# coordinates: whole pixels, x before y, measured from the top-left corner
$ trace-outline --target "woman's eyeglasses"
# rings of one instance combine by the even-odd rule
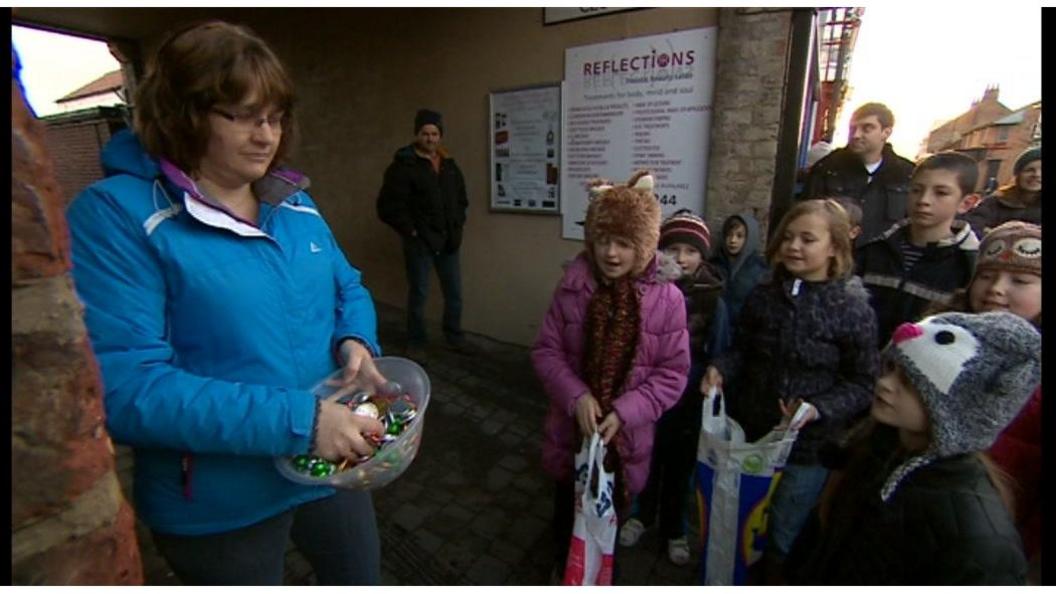
[[[247,113],[232,113],[214,106],[211,111],[235,124],[239,128],[247,132],[260,127],[266,122],[274,132],[282,132],[282,127],[283,113],[276,113],[265,116],[260,116]]]

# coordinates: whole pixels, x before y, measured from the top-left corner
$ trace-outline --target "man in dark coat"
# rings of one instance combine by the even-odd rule
[[[909,181],[915,163],[896,154],[887,140],[893,131],[894,117],[891,111],[882,103],[868,103],[856,109],[851,119],[848,146],[834,151],[820,160],[811,168],[802,199],[845,197],[855,200],[862,211],[861,233],[854,242],[857,247],[881,234],[907,215],[905,210]]]
[[[377,212],[382,221],[394,228],[402,239],[409,290],[408,301],[408,352],[413,353],[423,348],[427,340],[424,313],[428,292],[430,266],[435,265],[444,296],[443,329],[448,344],[457,350],[466,350],[467,346],[461,327],[462,304],[459,253],[468,202],[464,179],[458,166],[441,145],[443,126],[441,113],[422,108],[417,112],[414,124],[415,142],[397,150],[384,175],[384,181],[377,200]]]

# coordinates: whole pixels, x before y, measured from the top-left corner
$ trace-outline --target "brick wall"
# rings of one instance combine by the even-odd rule
[[[64,121],[60,119],[44,118],[44,124],[46,145],[54,160],[54,170],[64,205],[69,203],[83,188],[104,177],[100,161],[100,153],[102,148],[110,138],[113,121],[101,115],[72,121]]]
[[[1013,178],[1013,168],[1016,158],[1034,142],[1033,135],[1034,129],[1041,115],[1041,108],[1039,104],[1037,108],[1029,108],[1024,116],[1024,121],[1013,128],[1007,140],[1005,149],[1000,153],[996,153],[988,158],[1003,160],[997,178],[1000,186],[1011,182]]]
[[[760,223],[761,234],[765,239],[776,163],[777,141],[779,131],[791,21],[791,10],[779,11],[725,8],[720,10],[714,107],[712,125],[706,215],[712,229],[720,229],[723,220],[733,214],[750,209]]]
[[[12,459],[12,580],[14,584],[142,584],[142,573],[132,511],[122,496],[114,468],[113,448],[104,425],[100,375],[86,335],[81,309],[69,275],[68,233],[63,215],[64,206],[40,125],[30,114],[16,80],[12,85]]]

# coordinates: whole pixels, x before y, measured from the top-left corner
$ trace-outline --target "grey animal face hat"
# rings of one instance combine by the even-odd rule
[[[988,449],[1004,428],[1014,420],[1041,380],[1041,336],[1030,323],[1016,315],[1005,312],[992,312],[981,314],[946,313],[926,318],[918,322],[899,325],[882,356],[895,360],[919,393],[930,422],[931,441],[925,452],[906,461],[892,472],[881,491],[881,499],[886,502],[892,495],[901,481],[912,471],[938,458]]]

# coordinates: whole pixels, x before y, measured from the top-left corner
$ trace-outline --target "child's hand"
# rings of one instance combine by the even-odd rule
[[[786,405],[782,399],[778,400],[780,409],[782,414],[782,419],[778,427],[783,429],[787,427],[793,430],[798,431],[807,424],[815,420],[820,416],[816,408],[809,403],[806,403],[808,407],[806,414],[800,419],[795,422],[790,428],[789,425],[795,412],[804,401],[802,398],[798,398],[790,404]]]
[[[713,366],[708,365],[700,384],[700,390],[701,394],[706,396],[711,388],[711,387],[715,386],[720,392],[723,384],[723,375]]]
[[[577,423],[583,436],[591,436],[597,429],[597,421],[601,414],[601,410],[595,398],[588,392],[583,395],[576,403],[575,414]]]
[[[620,429],[622,425],[622,421],[614,411],[609,413],[598,427],[598,430],[601,434],[603,443],[607,445]]]

